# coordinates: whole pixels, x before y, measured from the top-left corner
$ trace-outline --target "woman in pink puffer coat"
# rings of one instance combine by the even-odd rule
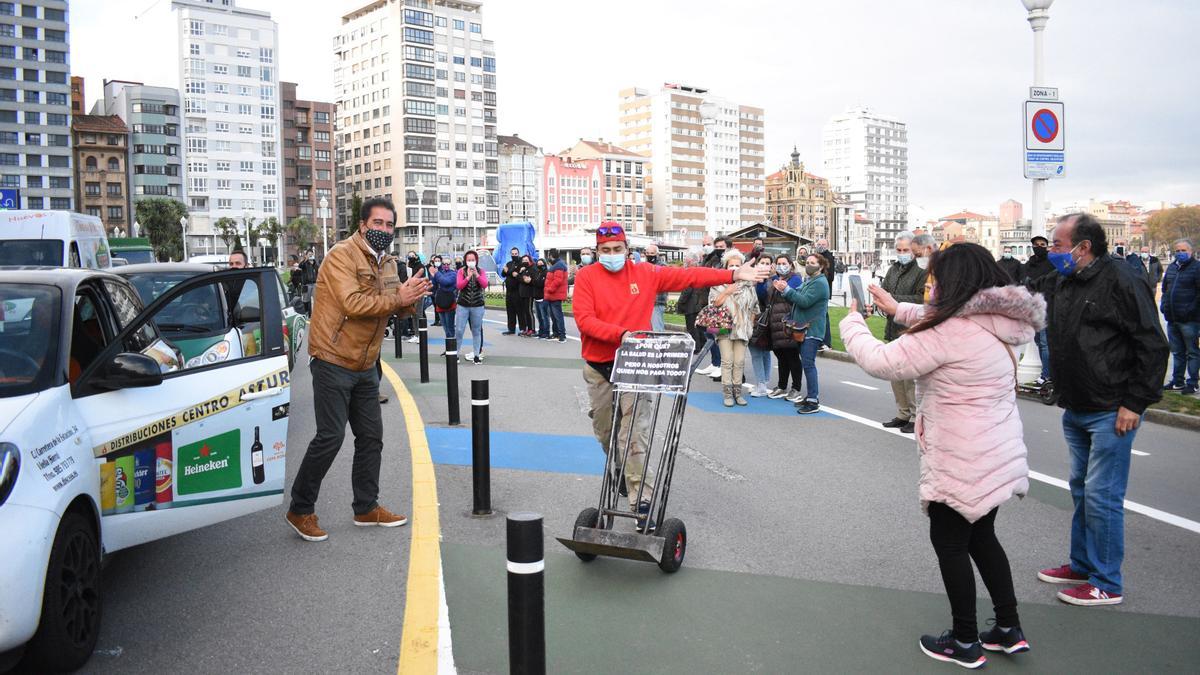
[[[927,635],[920,639],[921,650],[933,658],[975,668],[986,662],[981,650],[1025,651],[1029,648],[1020,628],[1007,554],[994,535],[994,522],[999,504],[1028,492],[1028,469],[1022,426],[1015,398],[1016,346],[1029,342],[1045,322],[1045,300],[1015,285],[982,246],[960,243],[932,255],[928,274],[935,279],[929,305],[896,304],[886,292],[872,289],[878,306],[911,329],[887,345],[873,337],[860,314],[852,310],[839,326],[847,350],[868,374],[890,380],[916,379],[918,404],[915,429],[920,452],[919,498],[930,519],[930,535],[952,608],[953,628],[939,637]],[[977,632],[973,560],[993,599],[997,627],[981,634]]]

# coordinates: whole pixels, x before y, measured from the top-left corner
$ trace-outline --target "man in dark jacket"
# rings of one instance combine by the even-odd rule
[[[903,231],[895,239],[896,260],[888,270],[881,287],[893,296],[897,303],[901,302],[923,304],[926,278],[926,271],[917,264],[912,251],[912,240],[914,236],[911,232]],[[884,428],[898,428],[904,433],[914,433],[914,421],[916,409],[915,380],[905,380],[891,382],[898,413],[892,420],[883,423]],[[887,315],[884,339],[886,343],[896,339],[904,332],[905,327],[896,323],[893,316]]]
[[[1167,322],[1167,329],[1174,366],[1171,381],[1165,386],[1166,390],[1179,390],[1186,395],[1196,394],[1200,367],[1200,276],[1200,263],[1195,258],[1194,247],[1189,239],[1178,239],[1172,246],[1174,259],[1167,268],[1163,281],[1161,310]]]
[[[828,262],[825,272],[831,291],[833,290],[836,272],[837,260],[835,256],[828,248],[828,240],[824,238],[817,240],[815,245],[817,253],[824,257]],[[826,327],[821,349],[827,349],[831,347],[831,323],[828,312],[826,314]]]
[[[1006,272],[1013,281],[1014,284],[1021,284],[1024,279],[1023,264],[1013,256],[1012,246],[1004,246],[1001,258],[997,261],[998,265]]]
[[[1139,274],[1146,278],[1147,282],[1152,289],[1156,290],[1163,277],[1163,267],[1161,261],[1150,253],[1150,247],[1144,245],[1137,254],[1131,253],[1127,258],[1127,260]]]
[[[1022,272],[1023,276],[1022,282],[1033,292],[1040,292],[1047,297],[1052,292],[1054,276],[1054,268],[1048,258],[1048,239],[1040,234],[1030,239],[1034,251],[1025,264]],[[1052,378],[1047,333],[1044,328],[1035,333],[1034,341],[1038,351],[1041,363],[1041,369],[1039,377],[1034,383],[1039,387]],[[1039,280],[1046,280],[1046,283],[1038,283]]]
[[[1071,458],[1069,485],[1074,504],[1069,563],[1039,572],[1041,581],[1072,585],[1057,594],[1061,601],[1083,606],[1116,604],[1122,602],[1122,579],[1124,498],[1128,481],[1132,444],[1145,409],[1161,398],[1161,385],[1166,368],[1167,346],[1156,315],[1150,290],[1124,261],[1115,260],[1109,255],[1104,228],[1089,214],[1072,214],[1060,219],[1054,231],[1050,260],[1060,275],[1047,299],[1048,337],[1059,405],[1065,409],[1061,422]]]
[[[510,251],[510,260],[500,269],[500,275],[504,277],[505,299],[507,318],[507,330],[501,334],[506,335],[512,335],[516,333],[518,328],[518,320],[521,315],[520,310],[521,304],[520,291],[521,281],[519,273],[520,261],[520,250],[514,246]],[[522,333],[526,327],[521,326]]]

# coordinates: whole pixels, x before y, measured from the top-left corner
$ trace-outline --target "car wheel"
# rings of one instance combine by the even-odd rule
[[[100,555],[95,529],[91,521],[80,513],[70,512],[62,520],[56,534],[48,563],[39,628],[27,646],[26,661],[37,672],[77,671],[88,660],[97,642],[101,620],[101,588]]]

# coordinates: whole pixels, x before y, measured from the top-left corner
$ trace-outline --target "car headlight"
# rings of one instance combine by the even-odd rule
[[[0,506],[4,503],[15,487],[21,463],[21,454],[18,448],[10,443],[0,443]]]
[[[231,344],[227,338],[216,343],[211,346],[201,354],[191,359],[187,362],[187,368],[193,368],[220,362],[226,360],[230,354]]]

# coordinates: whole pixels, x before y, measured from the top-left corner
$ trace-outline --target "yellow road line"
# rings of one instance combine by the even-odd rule
[[[403,412],[411,450],[413,497],[411,523],[412,529],[405,609],[398,668],[398,673],[438,673],[438,614],[441,565],[439,540],[440,532],[435,473],[422,419],[414,399],[394,370],[385,361],[382,365],[384,374],[394,389]]]

